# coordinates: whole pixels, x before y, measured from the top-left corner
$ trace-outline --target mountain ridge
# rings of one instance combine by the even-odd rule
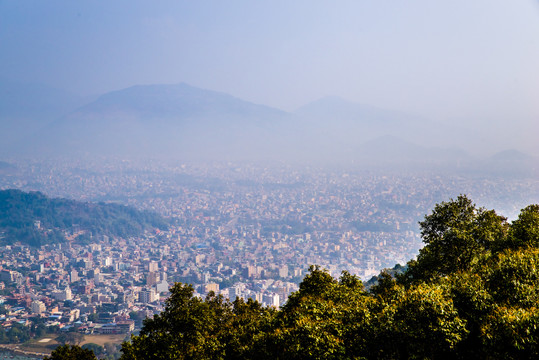
[[[354,164],[378,162],[385,163],[418,164],[424,160],[426,164],[468,161],[469,156],[459,145],[474,143],[466,131],[437,123],[413,114],[357,103],[335,96],[322,97],[291,112],[243,100],[227,93],[199,88],[186,83],[137,85],[109,92],[34,131],[34,135],[27,135],[18,145],[7,148],[9,155],[19,150],[27,156],[46,157],[69,154],[73,156],[97,156],[171,158],[185,160],[268,160]],[[380,149],[380,139],[388,138],[386,149]],[[402,152],[393,148],[400,143]],[[367,148],[376,145],[379,151]],[[406,147],[400,140],[409,143]]]

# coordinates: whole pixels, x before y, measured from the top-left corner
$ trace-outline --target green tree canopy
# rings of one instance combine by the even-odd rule
[[[232,303],[221,296],[216,296],[212,291],[204,300],[194,296],[193,286],[176,283],[170,290],[171,294],[166,303],[165,309],[162,313],[144,321],[144,325],[140,335],[132,337],[130,342],[125,342],[122,347],[122,359],[138,360],[149,359],[205,359],[244,358],[256,351],[255,343],[259,332],[263,330],[268,317],[274,310],[262,307],[258,302],[238,300]]]
[[[44,358],[44,360],[97,360],[97,358],[93,352],[88,349],[84,349],[77,345],[62,345],[53,350],[50,356]]]
[[[505,244],[508,228],[505,218],[496,214],[494,210],[479,209],[464,195],[460,195],[457,199],[437,204],[430,215],[426,215],[424,221],[419,223],[423,240],[426,246],[421,249],[416,261],[410,261],[406,277],[409,281],[421,281],[430,280],[456,272],[468,271],[481,254],[497,249]]]

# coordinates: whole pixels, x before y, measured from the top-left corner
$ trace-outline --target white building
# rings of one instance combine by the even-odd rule
[[[263,296],[263,302],[268,306],[276,307],[277,309],[280,305],[280,301],[279,296],[278,294],[268,294]]]
[[[35,314],[40,314],[46,311],[46,307],[44,303],[42,301],[38,300],[33,300],[30,307],[32,313]]]
[[[170,287],[170,284],[165,280],[162,281],[162,282],[156,285],[157,294],[158,293],[168,292]]]
[[[59,301],[72,300],[72,293],[70,288],[68,287],[67,287],[63,290],[55,291],[52,293],[52,297],[56,300]]]

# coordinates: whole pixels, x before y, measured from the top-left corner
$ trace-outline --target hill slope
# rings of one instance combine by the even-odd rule
[[[168,228],[168,222],[156,214],[148,212],[142,212],[130,207],[115,204],[93,203],[85,203],[67,199],[49,198],[39,192],[23,192],[19,190],[5,190],[0,192],[0,234],[3,234],[3,242],[10,243],[20,241],[37,247],[41,244],[66,240],[65,235],[81,231],[85,234],[82,238],[86,239],[93,235],[105,235],[123,237],[140,235],[147,230]]]

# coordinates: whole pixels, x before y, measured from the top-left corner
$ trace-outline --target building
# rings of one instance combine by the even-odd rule
[[[126,320],[124,321],[118,321],[116,324],[116,325],[118,329],[118,333],[128,333],[134,331],[135,326],[135,322],[132,320]]]
[[[144,303],[151,303],[156,301],[159,300],[159,296],[155,291],[153,288],[148,290],[143,290],[139,292],[139,302]]]
[[[111,266],[112,264],[112,258],[110,257],[106,257],[103,262],[103,265],[107,267]]]
[[[54,291],[52,294],[52,296],[55,300],[59,301],[72,300],[72,293],[70,288],[68,287],[67,287],[63,290]]]
[[[149,272],[146,279],[146,285],[149,287],[156,285],[160,281],[159,277],[159,273],[155,272]]]
[[[288,277],[288,267],[287,265],[283,265],[283,266],[279,268],[279,277],[284,278]]]
[[[280,306],[280,302],[279,295],[277,294],[268,294],[263,296],[263,300],[266,305],[269,306],[278,308]]]
[[[35,314],[41,314],[45,312],[46,311],[46,307],[44,303],[42,301],[38,300],[33,300],[30,307],[32,313]]]
[[[14,271],[7,270],[4,270],[0,271],[0,281],[7,283],[10,283],[15,281],[16,276],[16,272]]]
[[[228,289],[229,296],[229,300],[231,301],[235,301],[237,299],[235,298],[241,297],[241,293],[239,289],[236,287],[232,287]]]
[[[211,291],[213,291],[216,295],[219,291],[219,284],[215,283],[207,283],[205,286],[205,292],[208,293]]]
[[[157,293],[165,293],[169,291],[170,287],[170,285],[166,280],[162,280],[161,283],[160,283],[156,285],[156,289]]]
[[[133,331],[135,327],[135,325],[134,321],[130,320],[125,320],[127,321],[119,321],[116,323],[111,323],[105,324],[100,327],[97,329],[100,334],[125,334]]]
[[[159,266],[157,262],[155,261],[150,261],[148,267],[148,271],[151,272],[158,272],[159,268]]]
[[[78,272],[76,270],[72,270],[70,273],[70,279],[71,283],[79,281],[79,279]]]

